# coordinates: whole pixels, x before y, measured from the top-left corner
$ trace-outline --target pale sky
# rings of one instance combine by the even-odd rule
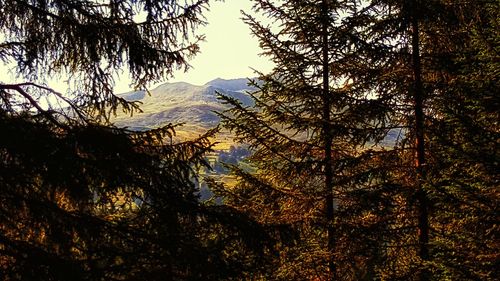
[[[258,55],[261,51],[255,38],[251,36],[249,27],[241,20],[241,16],[240,9],[250,13],[252,4],[250,0],[225,0],[225,2],[213,1],[210,5],[210,11],[204,13],[208,22],[207,26],[198,28],[198,34],[204,34],[206,37],[206,41],[200,44],[200,52],[195,58],[190,61],[192,68],[187,72],[179,71],[174,73],[174,77],[164,82],[175,82],[182,81],[197,85],[201,85],[216,78],[230,79],[239,78],[256,77],[252,68],[264,72],[269,72],[272,68],[272,64],[269,59]],[[117,93],[129,91],[129,80],[121,76],[121,80],[117,80],[115,90]],[[66,84],[56,81],[49,81],[49,86],[63,92],[65,92]],[[13,81],[18,80],[11,78],[6,80],[7,67],[0,65],[0,70],[3,82]],[[154,88],[153,84],[150,88]]]
[[[212,2],[210,11],[206,14],[208,25],[200,29],[200,33],[205,34],[207,40],[200,45],[201,51],[191,62],[192,68],[186,73],[178,72],[171,81],[184,81],[199,85],[207,82],[216,78],[225,78],[223,79],[254,77],[255,74],[252,68],[260,71],[267,72],[272,69],[272,65],[267,58],[258,55],[261,51],[255,38],[251,36],[249,27],[241,20],[241,16],[240,9],[250,13],[252,7],[250,0],[227,0],[224,2]]]

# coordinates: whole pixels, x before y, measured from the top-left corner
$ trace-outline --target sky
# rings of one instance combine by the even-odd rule
[[[238,78],[254,77],[255,74],[252,68],[260,71],[267,72],[272,69],[272,65],[267,58],[258,55],[261,51],[255,38],[251,36],[249,27],[241,20],[241,16],[240,10],[251,12],[251,4],[250,0],[227,0],[224,2],[212,2],[210,11],[206,14],[208,25],[200,29],[200,33],[205,34],[207,40],[200,45],[202,51],[189,63],[194,67],[186,73],[180,72],[175,73],[175,78],[170,81],[182,81],[189,82],[193,84],[200,85],[216,78],[221,78],[225,79]]]
[[[254,77],[256,76],[252,68],[264,72],[269,72],[272,68],[272,64],[268,58],[258,56],[261,52],[256,39],[252,36],[249,28],[241,19],[242,15],[240,11],[251,12],[251,0],[225,0],[224,2],[218,1],[211,1],[210,10],[205,12],[206,20],[208,24],[199,28],[197,34],[205,34],[206,40],[200,44],[200,51],[195,58],[189,61],[191,67],[188,72],[178,71],[174,73],[174,77],[163,82],[177,82],[181,81],[190,83],[196,85],[202,85],[209,81],[218,78],[228,79]],[[131,90],[129,86],[130,82],[126,77],[120,77],[117,81],[115,87],[115,93],[126,92]],[[64,92],[67,84],[57,81],[49,81],[49,85],[57,90]],[[7,68],[0,65],[0,73],[4,74],[7,73]],[[16,81],[12,78],[6,80]],[[5,77],[1,78],[5,83]],[[151,85],[152,89],[156,85]]]

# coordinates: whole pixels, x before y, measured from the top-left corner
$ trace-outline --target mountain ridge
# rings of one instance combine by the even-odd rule
[[[185,82],[168,82],[160,85],[149,91],[142,90],[123,93],[117,95],[128,101],[132,101],[141,102],[140,107],[142,111],[131,116],[128,114],[118,114],[112,121],[117,127],[126,127],[133,130],[144,130],[156,128],[170,123],[175,124],[183,124],[182,130],[186,130],[199,133],[216,126],[219,122],[219,118],[215,112],[220,112],[227,108],[221,103],[217,97],[217,92],[240,100],[243,104],[248,106],[253,104],[253,100],[248,93],[256,89],[248,85],[249,80],[244,78],[230,79],[224,79],[218,78],[208,82],[203,85],[195,85]]]

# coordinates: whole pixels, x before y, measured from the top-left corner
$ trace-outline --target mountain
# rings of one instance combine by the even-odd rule
[[[257,89],[248,86],[248,80],[243,78],[227,80],[218,78],[200,86],[190,84],[185,82],[165,83],[148,92],[144,91],[136,91],[120,94],[119,96],[129,101],[137,101],[141,102],[142,113],[126,114],[118,114],[112,121],[119,127],[126,127],[133,130],[143,130],[155,128],[169,124],[184,124],[176,129],[177,136],[183,139],[190,139],[216,126],[219,122],[219,117],[214,113],[225,110],[225,106],[217,98],[217,92],[237,99],[247,106],[253,105],[253,100],[248,93]],[[404,132],[392,129],[381,144],[389,147],[394,145]],[[228,148],[231,144],[230,135],[218,135],[218,141]]]
[[[217,98],[217,92],[233,97],[241,101],[245,105],[252,105],[253,101],[247,92],[256,90],[248,85],[248,79],[237,79],[227,80],[218,78],[207,83],[201,86],[193,85],[185,82],[167,83],[163,84],[148,92],[144,91],[136,91],[120,94],[119,96],[129,101],[137,101],[141,102],[142,113],[134,113],[132,117],[128,114],[119,114],[113,120],[114,124],[120,127],[127,127],[134,130],[142,130],[159,127],[168,123],[177,124],[183,123],[185,125],[180,129],[192,132],[201,132],[216,126],[219,122],[219,118],[213,111],[222,111],[226,108]]]
[[[230,91],[235,91],[237,92],[243,90],[256,90],[248,85],[249,80],[246,78],[232,79],[228,80],[219,78],[216,79],[211,81],[205,84],[205,85],[212,86],[217,88],[224,89]]]

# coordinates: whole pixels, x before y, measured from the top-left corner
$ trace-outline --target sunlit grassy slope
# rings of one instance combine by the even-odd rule
[[[230,80],[216,79],[201,86],[198,86],[183,82],[171,83],[165,83],[148,92],[144,91],[129,92],[119,95],[129,101],[141,101],[141,105],[142,113],[126,114],[119,114],[112,120],[118,127],[127,127],[134,130],[141,130],[155,128],[171,123],[174,124],[184,124],[176,128],[176,139],[181,140],[192,139],[217,126],[219,119],[215,112],[224,110],[225,106],[217,99],[217,92],[236,98],[246,105],[252,104],[252,100],[247,93],[253,89],[247,85],[248,79],[236,79]],[[217,136],[218,145],[215,149],[226,150],[232,143],[232,139],[228,133],[222,133]]]

